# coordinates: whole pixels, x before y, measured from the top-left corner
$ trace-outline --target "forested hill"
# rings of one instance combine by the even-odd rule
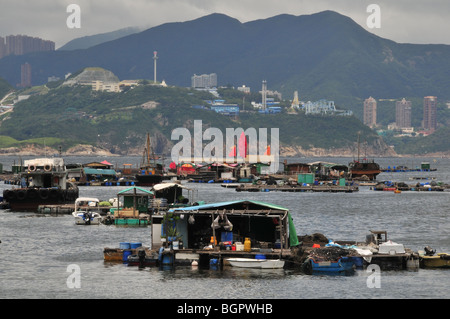
[[[116,154],[138,153],[142,151],[146,133],[150,131],[156,152],[170,154],[171,147],[178,141],[171,141],[171,131],[179,127],[186,127],[192,131],[194,120],[202,120],[203,130],[209,127],[219,128],[225,134],[227,128],[267,128],[270,134],[270,128],[279,128],[280,142],[282,146],[297,150],[325,149],[336,153],[340,149],[356,155],[356,142],[359,131],[362,138],[375,153],[381,155],[388,149],[382,140],[371,130],[354,117],[306,116],[301,112],[297,114],[289,114],[284,111],[280,114],[260,114],[251,108],[250,101],[246,101],[245,110],[237,118],[218,114],[211,110],[191,108],[195,105],[207,105],[205,101],[215,98],[208,93],[177,87],[159,87],[146,84],[138,86],[125,92],[109,93],[92,90],[90,86],[62,86],[50,89],[42,90],[42,94],[33,95],[27,100],[17,103],[12,113],[3,118],[0,128],[0,135],[9,136],[9,139],[0,139],[1,147],[30,143],[45,144],[56,149],[60,146],[65,150],[78,144],[87,144],[96,145]],[[231,94],[225,90],[223,98],[230,102],[242,101],[242,93],[235,91]]]

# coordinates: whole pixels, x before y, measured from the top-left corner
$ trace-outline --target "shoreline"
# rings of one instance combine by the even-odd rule
[[[343,149],[331,151],[329,150],[318,148],[313,148],[308,150],[304,150],[300,147],[294,146],[281,146],[279,157],[290,158],[308,157],[315,158],[331,157],[342,158],[355,158],[355,152],[351,149]],[[134,151],[122,154],[114,153],[104,149],[89,145],[78,145],[66,151],[62,152],[62,156],[100,156],[111,157],[134,156],[141,156],[143,155]],[[58,150],[48,147],[43,148],[32,146],[31,147],[21,148],[16,147],[6,148],[0,148],[0,157],[13,156],[40,156],[51,157],[60,152]],[[399,154],[394,151],[391,150],[381,153],[377,151],[376,155],[372,152],[365,156],[360,155],[361,158],[369,158],[369,159],[390,157],[395,158],[435,157],[440,158],[450,158],[450,151],[419,154]]]

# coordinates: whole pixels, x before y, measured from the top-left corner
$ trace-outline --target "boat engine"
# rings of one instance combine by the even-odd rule
[[[91,221],[91,217],[92,217],[91,213],[87,212],[86,211],[83,215],[83,219],[84,219],[86,225],[90,225]]]
[[[425,255],[428,256],[433,256],[435,254],[436,250],[433,250],[430,246],[426,246],[425,248],[424,246]]]

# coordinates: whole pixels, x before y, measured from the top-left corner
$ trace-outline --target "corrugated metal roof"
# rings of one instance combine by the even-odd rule
[[[101,169],[87,168],[83,168],[85,174],[94,175],[116,175],[116,171],[111,169]]]
[[[221,208],[241,203],[249,203],[264,207],[265,208],[287,211],[289,210],[289,209],[276,205],[268,203],[258,201],[250,200],[240,200],[236,201],[222,202],[195,206],[185,207],[172,209],[170,210],[171,212],[178,211],[191,211],[213,209]]]
[[[123,194],[135,189],[138,190],[139,190],[145,193],[153,195],[154,193],[151,191],[138,187],[131,187],[129,188],[128,188],[119,192],[118,194]]]

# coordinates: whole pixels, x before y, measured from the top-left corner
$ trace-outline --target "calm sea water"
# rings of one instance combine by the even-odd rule
[[[207,270],[189,267],[179,267],[169,270],[132,267],[122,264],[103,262],[103,251],[104,247],[117,248],[120,242],[141,242],[145,245],[150,245],[150,228],[127,228],[101,225],[88,227],[75,225],[72,216],[67,215],[56,217],[0,210],[0,298],[17,299],[103,298],[222,299],[230,300],[244,298],[261,299],[340,298],[373,299],[396,298],[406,299],[425,298],[450,298],[450,270],[433,270],[425,269],[381,272],[380,288],[370,288],[368,284],[369,274],[364,270],[358,270],[349,276],[307,275],[295,270],[255,270],[228,268],[221,270]],[[428,245],[440,252],[450,252],[450,222],[448,216],[450,205],[450,192],[403,192],[399,194],[372,191],[369,187],[361,187],[359,192],[345,194],[329,193],[242,193],[223,188],[218,184],[200,184],[188,183],[189,187],[198,189],[198,200],[212,202],[241,199],[259,200],[280,205],[290,209],[298,235],[321,233],[332,240],[363,240],[370,230],[387,230],[389,239],[417,251]],[[404,181],[409,184],[417,183],[416,177],[435,177],[438,182],[450,183],[450,160],[445,158],[381,158],[376,160],[382,167],[403,165],[413,168],[428,160],[437,172],[383,173],[378,176],[378,180]],[[92,196],[107,200],[126,187],[80,187],[80,196]],[[66,157],[66,163],[83,163],[106,160],[119,166],[125,163],[137,164],[140,158]],[[288,162],[310,162],[319,160],[347,164],[352,159],[344,158],[297,158]],[[67,281],[72,272],[72,264],[80,268],[80,288],[68,286]],[[17,158],[3,157],[0,161],[8,170]],[[0,184],[0,191],[11,186],[6,184]]]

